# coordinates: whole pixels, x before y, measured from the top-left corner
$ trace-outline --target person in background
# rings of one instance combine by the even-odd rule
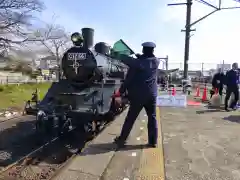
[[[216,89],[217,89],[220,96],[222,96],[223,87],[224,81],[225,78],[224,73],[223,73],[221,68],[219,68],[217,72],[213,77],[212,81],[212,85],[213,89],[211,91],[211,99],[213,95],[214,94]]]
[[[120,60],[129,67],[128,74],[124,82],[121,86],[119,90],[120,94],[123,94],[127,89],[128,97],[130,104],[129,110],[124,123],[122,129],[120,136],[116,137],[114,141],[120,147],[124,146],[136,119],[140,112],[144,108],[147,114],[148,118],[148,147],[156,147],[157,143],[157,139],[158,135],[157,136],[158,129],[156,117],[156,108],[157,86],[157,77],[159,62],[157,58],[155,57],[153,53],[156,46],[155,44],[150,42],[142,43],[143,49],[143,55],[137,55],[137,59],[125,55],[121,55]]]
[[[233,63],[232,65],[232,69],[227,72],[225,78],[225,83],[227,87],[226,91],[225,104],[225,110],[228,111],[229,111],[228,106],[228,102],[231,95],[233,92],[235,99],[234,97],[234,101],[231,103],[230,108],[232,108],[234,110],[236,109],[236,105],[239,99],[239,89],[238,85],[239,81],[238,64],[239,63]]]

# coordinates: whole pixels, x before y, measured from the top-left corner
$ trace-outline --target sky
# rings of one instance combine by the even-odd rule
[[[90,27],[95,29],[95,42],[104,41],[111,45],[118,40],[122,39],[136,52],[141,52],[141,43],[148,41],[156,42],[157,47],[154,53],[159,57],[169,57],[169,68],[183,68],[184,50],[184,34],[180,29],[184,29],[186,16],[186,6],[167,6],[168,3],[186,2],[183,0],[124,0],[119,1],[101,0],[102,1],[94,0],[70,0],[66,1],[52,0],[45,0],[46,10],[37,16],[43,21],[49,23],[53,22],[53,14],[54,16],[54,22],[63,26],[70,33],[78,31],[80,32],[82,27]],[[222,63],[223,59],[225,63],[240,62],[240,23],[236,20],[240,19],[240,9],[234,10],[222,10],[215,13],[192,27],[197,29],[191,35],[189,65],[189,69],[201,69],[204,62],[203,69],[216,68],[216,64]],[[192,22],[200,18],[210,12],[214,9],[193,0],[192,17]],[[240,4],[232,0],[222,0],[222,7],[236,6]],[[218,5],[218,0],[206,0],[214,5]]]

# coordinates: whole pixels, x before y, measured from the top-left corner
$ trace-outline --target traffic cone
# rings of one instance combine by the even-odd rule
[[[200,97],[200,89],[201,88],[197,87],[195,97]]]
[[[174,86],[172,89],[172,96],[175,96],[176,94],[176,90]]]
[[[207,101],[207,88],[205,86],[204,88],[202,97],[202,101],[205,102]]]

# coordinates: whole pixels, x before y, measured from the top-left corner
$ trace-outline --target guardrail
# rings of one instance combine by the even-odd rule
[[[49,82],[53,82],[57,80],[55,79],[51,79],[47,80],[41,79],[35,79],[19,78],[11,78],[3,77],[5,78],[0,77],[0,84],[4,85],[5,84],[19,84],[32,83],[36,83]]]

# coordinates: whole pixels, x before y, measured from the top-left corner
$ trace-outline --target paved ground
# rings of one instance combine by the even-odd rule
[[[160,109],[164,148],[166,179],[169,180],[240,180],[240,150],[239,146],[240,142],[240,117],[239,112],[226,112],[218,110],[207,110],[203,107],[200,108],[192,107],[186,108],[162,108]]]

